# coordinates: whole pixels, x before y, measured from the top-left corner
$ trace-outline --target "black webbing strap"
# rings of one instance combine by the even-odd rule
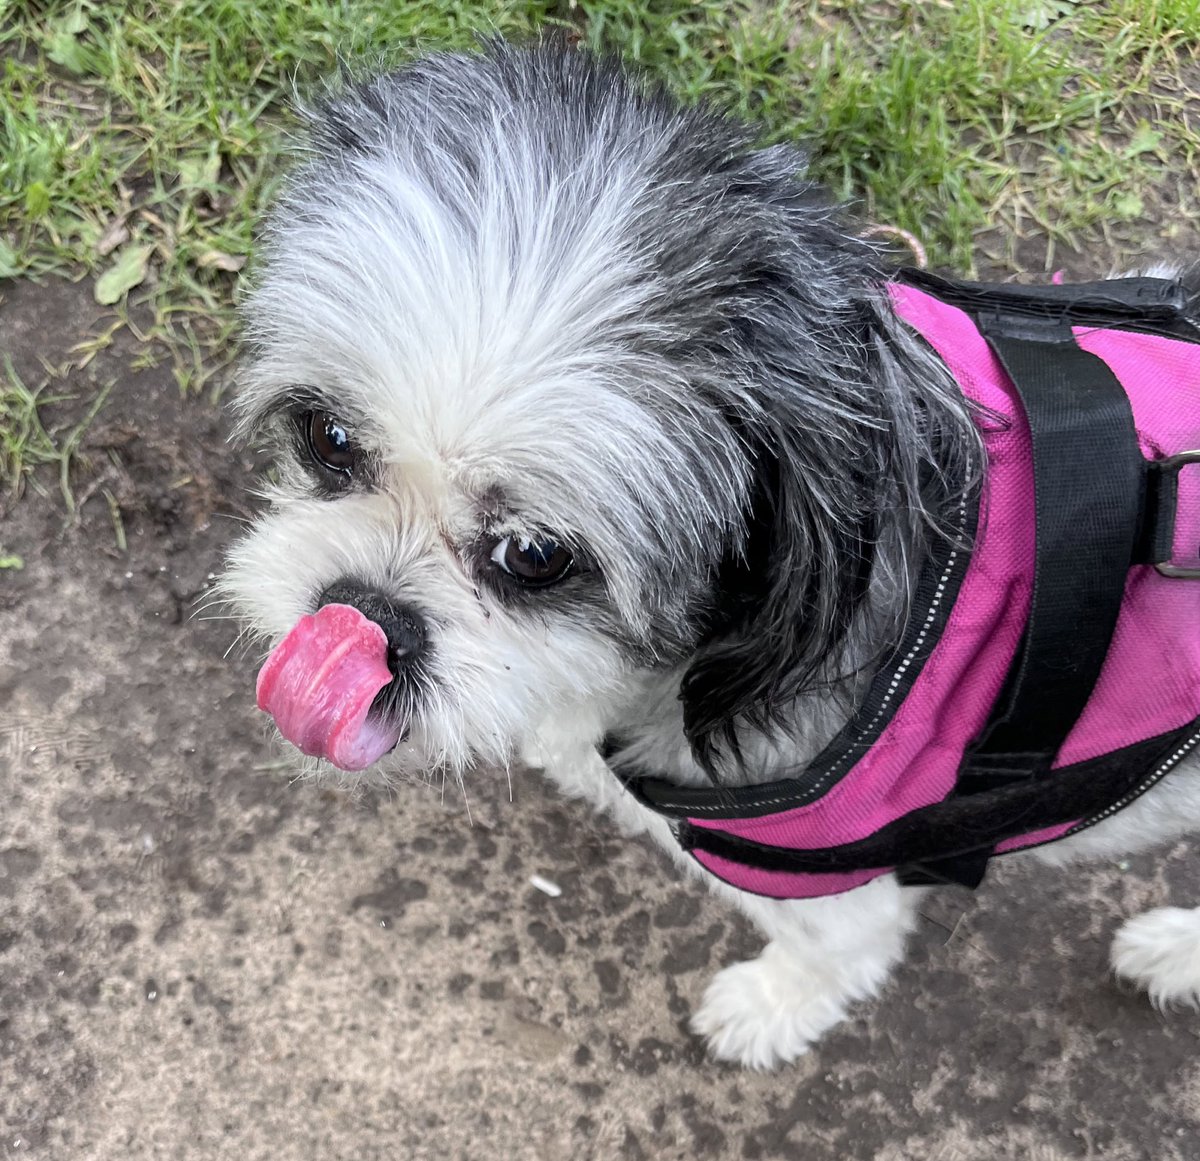
[[[1200,328],[1192,319],[1194,294],[1179,281],[1152,277],[1132,277],[1081,283],[1024,285],[1012,283],[984,284],[945,278],[927,270],[907,269],[900,272],[900,280],[972,315],[976,319],[986,312],[998,312],[1007,317],[1059,322],[1069,318],[1073,324],[1126,330],[1195,342],[1200,341]]]
[[[1141,523],[1143,462],[1127,393],[1105,362],[1077,346],[1067,320],[1052,323],[996,312],[980,312],[975,321],[1017,389],[1031,429],[1035,487],[1036,536],[1032,600],[1024,639],[1003,693],[979,741],[967,755],[963,774],[982,776],[987,781],[1046,772],[1085,707],[1100,672],[1118,618],[1127,575]]]
[[[685,849],[712,853],[731,863],[784,873],[805,874],[845,873],[866,868],[898,867],[905,883],[952,883],[974,886],[976,882],[965,870],[973,865],[983,870],[977,855],[982,844],[990,851],[998,841],[1018,835],[1028,835],[1047,827],[1084,820],[1087,825],[1118,803],[1127,804],[1165,775],[1183,755],[1195,749],[1200,718],[1176,729],[1056,770],[1054,778],[1041,784],[1029,780],[1005,785],[979,795],[953,797],[902,815],[862,838],[823,849],[788,849],[761,844],[732,834],[683,824],[680,837]]]

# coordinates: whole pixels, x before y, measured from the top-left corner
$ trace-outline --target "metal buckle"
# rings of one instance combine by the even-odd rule
[[[1179,472],[1184,466],[1200,463],[1200,449],[1183,452],[1156,462],[1160,471],[1174,473],[1177,482]],[[1154,564],[1155,569],[1164,577],[1180,579],[1200,579],[1200,565],[1192,566],[1182,566],[1166,562]]]

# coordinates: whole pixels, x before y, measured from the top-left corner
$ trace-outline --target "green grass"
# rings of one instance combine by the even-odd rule
[[[18,376],[9,358],[5,356],[0,371],[0,478],[15,491],[22,486],[27,475],[37,465],[55,461],[57,454],[57,444],[43,426],[40,409],[54,400],[43,397],[43,390],[31,390]]]
[[[795,139],[809,144],[814,172],[875,221],[912,230],[937,262],[970,271],[976,253],[1016,266],[1020,240],[1032,235],[1054,244],[1135,226],[1165,188],[1186,215],[1198,183],[1195,82],[1199,84],[1200,0],[805,0],[786,4],[759,0],[557,0],[126,0],[0,0],[0,278],[94,274],[97,297],[146,339],[145,360],[169,358],[182,388],[196,387],[231,357],[238,272],[251,254],[255,227],[288,148],[288,99],[337,69],[340,60],[397,60],[425,48],[469,45],[479,30],[526,37],[551,24],[571,26],[590,46],[614,49],[665,81],[686,100],[708,99],[762,124],[764,141]]]
[[[51,390],[52,385],[65,376],[66,368],[55,370],[37,387],[29,388],[18,375],[9,357],[5,354],[0,361],[0,482],[13,496],[18,495],[39,466],[52,465],[56,474],[62,499],[68,512],[75,511],[75,498],[70,486],[70,468],[86,429],[102,406],[111,384],[100,389],[86,404],[82,418],[49,431],[44,422],[44,408],[75,401],[73,396]],[[0,550],[0,569],[21,566],[3,563],[7,558]]]
[[[221,351],[230,351],[229,307],[239,271],[251,248],[253,229],[285,144],[286,107],[296,78],[316,79],[337,69],[339,59],[379,53],[389,46],[468,41],[474,26],[527,35],[534,25],[522,6],[496,3],[386,4],[265,0],[201,0],[168,3],[73,0],[65,3],[10,3],[0,9],[0,276],[70,270],[95,273],[99,300],[119,306],[129,298],[148,309],[141,328],[171,351],[181,385],[197,382]]]

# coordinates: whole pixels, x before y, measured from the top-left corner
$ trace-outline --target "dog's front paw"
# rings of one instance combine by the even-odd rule
[[[756,960],[736,964],[719,972],[710,983],[701,1006],[690,1021],[692,1030],[707,1040],[711,1054],[718,1059],[738,1063],[749,1069],[768,1070],[801,1056],[825,1031],[845,1017],[842,993],[833,979],[819,975],[773,942]]]
[[[1152,1002],[1161,1009],[1179,1005],[1195,1008],[1200,1007],[1200,910],[1168,907],[1155,909],[1128,920],[1117,933],[1111,950],[1111,964],[1118,975],[1131,980],[1147,992]]]

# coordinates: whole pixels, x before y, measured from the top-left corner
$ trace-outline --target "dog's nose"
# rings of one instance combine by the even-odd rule
[[[427,644],[427,624],[421,613],[412,607],[400,604],[378,590],[352,579],[341,579],[324,589],[318,599],[318,607],[333,604],[344,604],[355,608],[383,629],[388,643],[388,665],[394,675],[399,676],[419,658]]]

